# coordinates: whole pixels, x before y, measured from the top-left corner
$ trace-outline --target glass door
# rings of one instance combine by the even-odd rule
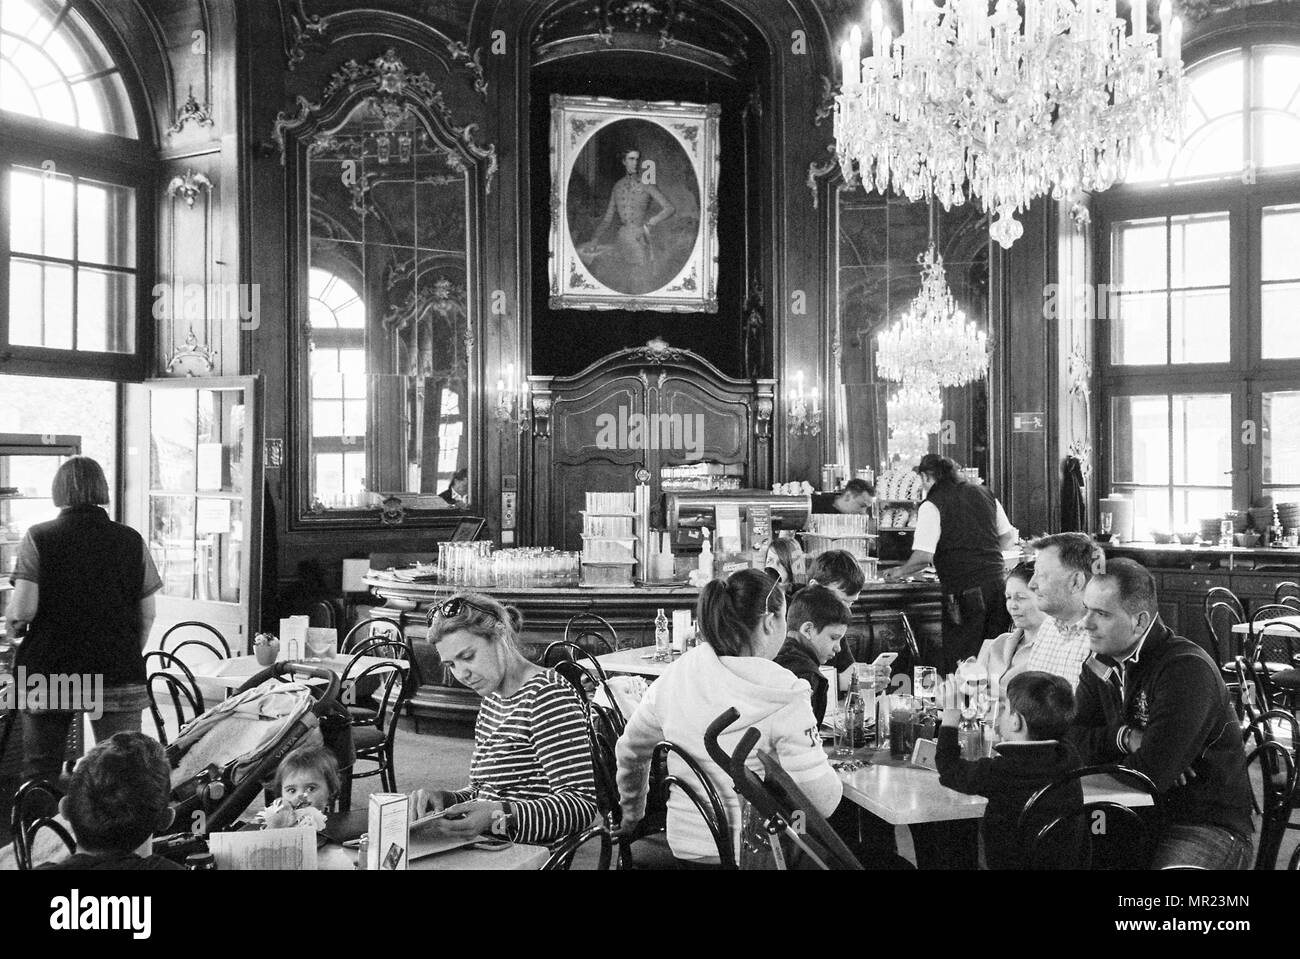
[[[258,611],[249,599],[259,596],[261,489],[260,463],[256,462],[260,434],[255,377],[161,380],[147,383],[147,474],[141,484],[143,531],[164,585],[158,599],[155,637],[177,622],[195,620],[217,627],[237,653],[247,650],[249,632]]]

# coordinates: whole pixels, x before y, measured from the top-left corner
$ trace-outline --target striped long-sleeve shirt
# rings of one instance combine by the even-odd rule
[[[549,670],[530,678],[509,698],[491,694],[482,701],[475,729],[476,746],[471,765],[470,787],[453,798],[454,803],[474,799],[488,801],[510,800],[515,822],[510,836],[518,842],[547,844],[589,826],[597,813],[595,782],[586,719],[571,685]]]

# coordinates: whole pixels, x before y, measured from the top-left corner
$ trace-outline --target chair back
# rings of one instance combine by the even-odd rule
[[[340,645],[339,653],[345,655],[354,653],[359,645],[377,639],[400,642],[406,644],[405,632],[401,624],[396,621],[380,617],[372,617],[360,621],[347,631]]]
[[[75,853],[77,843],[69,832],[55,817],[59,800],[64,796],[61,791],[45,780],[31,780],[22,784],[14,795],[11,813],[11,830],[18,869],[25,871],[32,869],[32,860],[35,838],[42,829],[48,829],[56,834],[66,847],[69,855]]]
[[[582,832],[574,834],[555,847],[547,861],[541,867],[541,871],[568,871],[571,867],[576,854],[588,843],[595,839],[600,839],[601,849],[597,864],[597,871],[607,871],[611,867],[613,839],[610,829],[604,823],[593,826]]]
[[[571,617],[566,624],[563,641],[590,648],[594,646],[599,654],[612,653],[619,649],[619,639],[614,627],[604,618],[592,612],[582,612]]]
[[[715,843],[722,870],[737,870],[732,834],[725,809],[715,787],[700,765],[685,749],[669,740],[658,742],[652,754],[651,770],[662,764],[666,770],[669,756],[674,756],[686,766],[695,782],[668,771],[662,779],[663,801],[665,806],[672,789],[676,788],[686,795],[704,821]]]
[[[1259,829],[1255,870],[1274,870],[1291,811],[1296,782],[1296,766],[1286,747],[1276,740],[1268,740],[1253,749],[1247,759],[1248,777],[1251,781],[1253,815],[1259,818]],[[1259,765],[1259,776],[1250,775],[1251,765]]]
[[[563,640],[550,643],[545,649],[542,656],[542,666],[552,669],[572,685],[577,693],[585,711],[589,711],[595,691],[607,685],[608,676],[594,655],[585,648],[573,642]],[[611,692],[606,687],[606,695],[613,708],[620,726],[625,722]]]
[[[1273,603],[1293,606],[1300,611],[1300,583],[1293,581],[1285,581],[1278,584],[1275,588],[1273,596]]]
[[[322,599],[311,604],[307,613],[309,625],[314,628],[337,628],[337,610],[332,602]]]
[[[403,675],[404,670],[395,660],[370,664],[352,677],[357,687],[364,687],[366,679],[379,679],[378,684],[373,695],[376,706],[374,717],[358,724],[372,725],[382,733],[386,748],[390,748],[394,739],[402,707],[413,692],[413,684]]]
[[[1245,608],[1240,599],[1228,587],[1216,586],[1208,589],[1203,599],[1202,609],[1203,615],[1207,613],[1211,606],[1217,603],[1225,603],[1234,609],[1238,617],[1238,621],[1246,621],[1246,615]]]
[[[1261,716],[1269,709],[1268,702],[1269,696],[1267,678],[1262,667],[1258,668],[1242,654],[1234,658],[1233,669],[1236,678],[1231,691],[1245,737],[1249,737],[1250,732]]]
[[[1300,668],[1300,626],[1293,622],[1276,620],[1268,623],[1256,633],[1252,659],[1255,663],[1262,666],[1268,671]]]
[[[166,725],[160,701],[165,693],[170,699],[178,730],[205,711],[206,707],[202,692],[192,672],[175,653],[161,650],[154,650],[145,654],[146,686],[158,741],[164,746],[168,745]],[[150,668],[156,660],[157,669]]]
[[[359,682],[365,671],[361,665],[362,658],[408,662],[408,675],[403,681],[412,683],[415,689],[419,684],[414,671],[414,663],[410,656],[410,648],[405,642],[379,637],[357,644],[340,677],[341,694],[348,705],[357,705],[372,698],[384,683],[385,676],[371,675],[365,682]],[[373,717],[356,720],[352,725],[372,725]]]
[[[1026,803],[1017,822],[1027,866],[1032,869],[1147,869],[1154,853],[1161,818],[1162,800],[1153,782],[1142,773],[1118,764],[1088,766],[1071,771],[1038,790]],[[1152,798],[1152,808],[1141,812],[1112,800],[1077,801],[1070,798],[1087,777],[1105,775],[1117,780],[1124,786],[1144,792]],[[1078,862],[1062,861],[1077,852]]]
[[[1223,664],[1231,662],[1229,654],[1232,649],[1232,627],[1245,622],[1245,618],[1241,614],[1238,607],[1228,602],[1219,601],[1210,604],[1204,609],[1203,616],[1207,630],[1216,648],[1216,662]]]
[[[209,652],[213,658],[220,660],[232,658],[229,644],[221,632],[211,625],[197,621],[184,621],[173,625],[164,632],[160,640],[159,650],[177,655],[185,648],[203,649]],[[182,630],[196,630],[203,634],[201,637],[191,637],[177,636],[173,642],[171,637]]]
[[[1245,741],[1258,745],[1268,741],[1279,741],[1289,749],[1294,764],[1300,769],[1300,722],[1294,714],[1282,709],[1273,709],[1258,715],[1246,732]],[[1279,737],[1279,731],[1284,734]]]

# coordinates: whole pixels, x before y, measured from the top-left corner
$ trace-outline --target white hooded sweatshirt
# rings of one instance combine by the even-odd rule
[[[720,746],[730,755],[746,729],[756,727],[762,736],[746,764],[761,775],[761,766],[755,754],[759,748],[772,753],[822,815],[830,815],[842,797],[842,786],[823,749],[811,705],[809,685],[775,662],[759,657],[720,657],[704,642],[675,662],[649,687],[616,746],[619,791],[625,815],[644,816],[650,759],[655,745],[665,738],[682,748],[701,765],[721,797],[737,854],[741,826],[740,801],[729,776],[709,757],[702,738],[708,725],[731,706],[741,715],[719,738]],[[688,798],[679,790],[671,791],[666,829],[671,850],[678,859],[718,862],[717,850],[706,824]],[[695,779],[680,758],[669,757],[669,772],[689,783]]]

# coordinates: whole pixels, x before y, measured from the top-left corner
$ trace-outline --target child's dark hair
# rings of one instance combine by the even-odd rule
[[[277,769],[273,785],[273,791],[276,796],[282,795],[284,779],[291,774],[304,771],[318,773],[325,785],[331,802],[339,794],[341,780],[338,762],[333,753],[323,746],[317,745],[307,745],[293,750],[282,759]]]
[[[162,746],[155,740],[139,732],[118,732],[106,742],[96,745],[75,768],[67,795],[66,812],[79,847],[92,852],[134,851],[153,835],[169,826],[170,768]]]
[[[727,580],[711,580],[701,590],[696,613],[700,635],[713,649],[718,656],[738,656],[751,655],[751,635],[767,612],[780,613],[784,608],[785,596],[773,577],[753,569],[744,569],[732,574]]]
[[[850,596],[861,592],[866,582],[865,576],[856,558],[849,551],[836,549],[822,552],[810,564],[807,572],[809,581],[816,580],[817,584],[824,586],[837,586]]]
[[[1007,697],[1010,708],[1024,719],[1029,737],[1034,740],[1059,740],[1065,736],[1075,712],[1075,696],[1070,683],[1061,676],[1039,671],[1026,671],[1015,676],[1007,686]]]
[[[837,596],[824,586],[812,585],[799,591],[791,603],[787,615],[787,630],[797,632],[804,623],[812,623],[815,632],[819,632],[831,625],[851,625],[852,618],[850,610],[846,606]]]

